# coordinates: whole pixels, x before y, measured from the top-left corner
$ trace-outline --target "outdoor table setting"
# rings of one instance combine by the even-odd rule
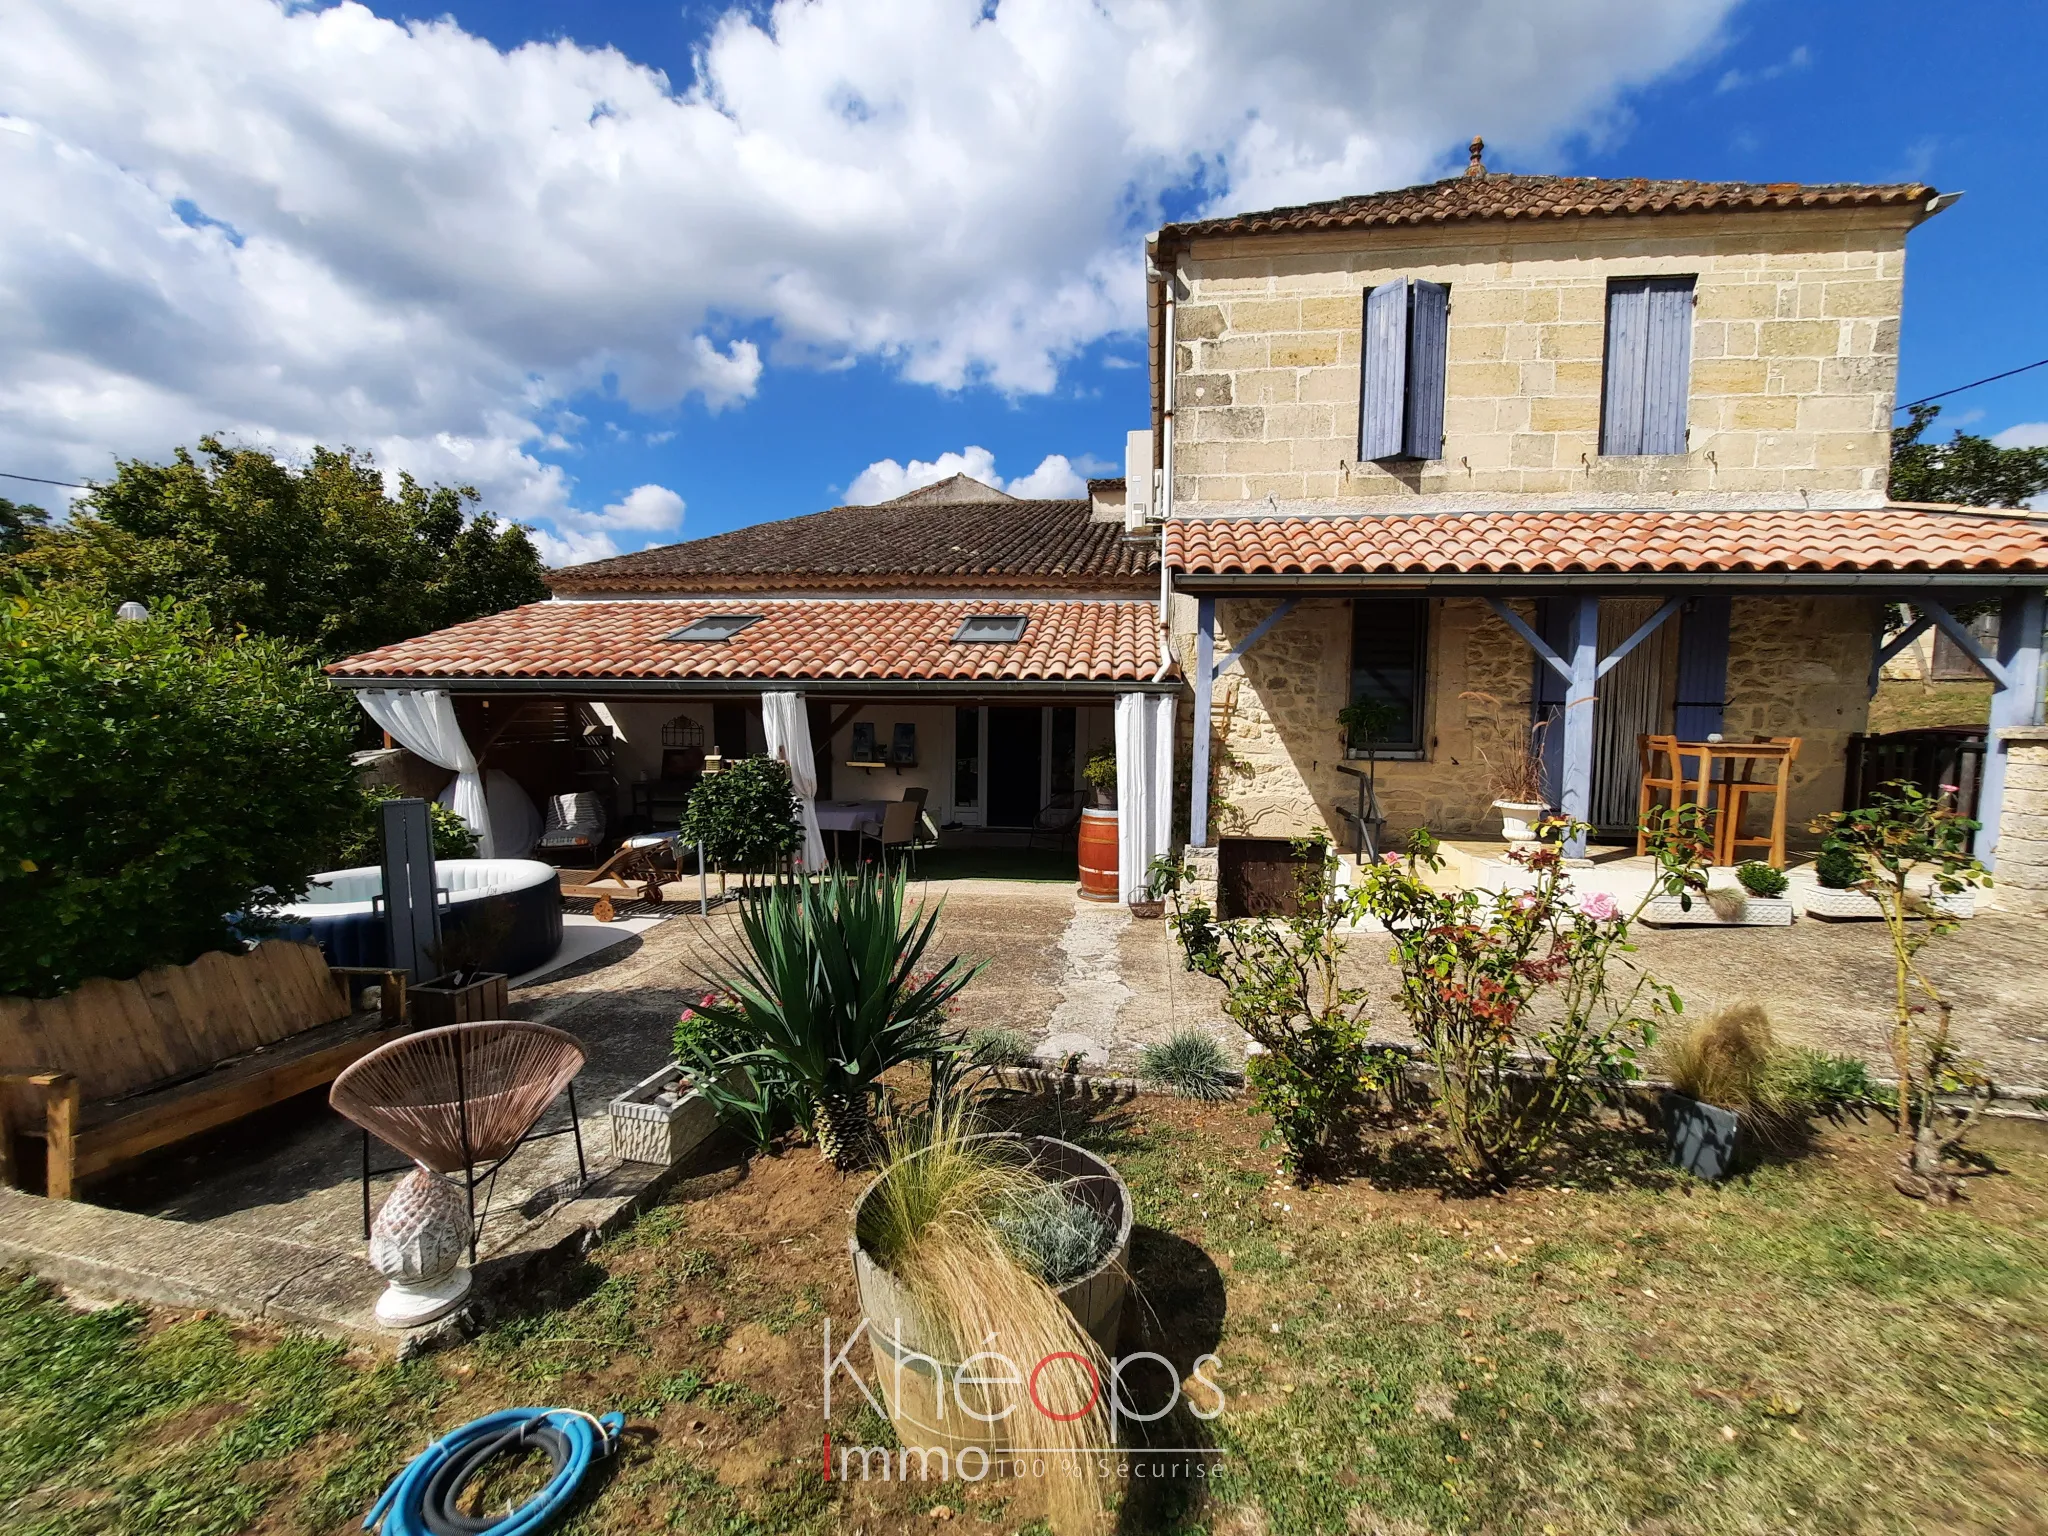
[[[887,802],[880,799],[834,799],[817,801],[814,806],[820,831],[835,834],[835,852],[839,835],[850,833],[874,836],[879,834]]]
[[[1713,736],[1703,741],[1647,736],[1640,739],[1645,767],[1645,803],[1655,788],[1674,790],[1674,800],[1691,800],[1713,813],[1713,864],[1720,866],[1735,864],[1738,847],[1757,847],[1774,867],[1783,867],[1785,857],[1786,792],[1801,743],[1798,737],[1734,742]],[[1771,828],[1767,836],[1741,836],[1741,823],[1750,795],[1765,794],[1772,798]],[[1674,757],[1668,777],[1658,778],[1650,770],[1657,756]],[[1759,768],[1776,765],[1769,777],[1758,777]]]

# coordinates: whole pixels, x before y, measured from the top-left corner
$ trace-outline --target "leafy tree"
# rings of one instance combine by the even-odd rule
[[[334,870],[380,864],[383,856],[381,807],[388,801],[402,797],[399,789],[381,784],[363,787],[354,820],[322,860],[320,869]],[[475,832],[450,808],[429,800],[428,809],[435,858],[440,859],[474,858],[479,845]]]
[[[14,502],[0,497],[0,555],[10,555],[20,552],[27,545],[31,532],[43,528],[47,523],[48,514],[42,507]]]
[[[228,447],[210,436],[200,440],[198,456],[181,447],[168,465],[123,460],[112,480],[79,500],[67,525],[24,532],[24,547],[7,561],[18,587],[79,587],[111,608],[130,598],[153,608],[168,603],[194,603],[217,627],[290,641],[322,660],[336,659],[547,596],[539,555],[521,526],[502,526],[488,512],[466,515],[474,488],[426,487],[401,474],[397,496],[387,495],[382,475],[365,454],[319,448],[298,468],[260,449]]]
[[[296,898],[362,809],[348,753],[353,707],[281,640],[220,636],[197,607],[160,607],[147,622],[120,622],[96,595],[60,592],[0,600],[0,867],[0,994],[55,995],[95,975],[123,979],[156,964],[179,964],[236,941],[230,918],[264,902]]]
[[[686,842],[703,843],[707,860],[727,870],[758,871],[772,868],[801,844],[799,810],[785,766],[774,758],[743,758],[727,764],[721,773],[705,775],[692,791],[679,829]]]
[[[1995,507],[2019,507],[2048,489],[2048,447],[2001,448],[1986,438],[1957,430],[1946,444],[1921,440],[1942,409],[1939,405],[1923,404],[1910,407],[1910,422],[1892,430],[1890,494],[1895,500]]]

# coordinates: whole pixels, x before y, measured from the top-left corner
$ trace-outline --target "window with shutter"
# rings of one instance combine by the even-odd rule
[[[1449,286],[1405,277],[1366,290],[1363,303],[1359,460],[1436,459],[1442,452]]]
[[[1422,598],[1377,597],[1354,599],[1350,702],[1383,705],[1371,734],[1371,746],[1378,755],[1422,752],[1425,745],[1424,702],[1429,601]],[[1362,734],[1355,732],[1349,749],[1360,754],[1367,744]]]
[[[1617,279],[1609,282],[1600,452],[1605,456],[1685,453],[1694,277]]]

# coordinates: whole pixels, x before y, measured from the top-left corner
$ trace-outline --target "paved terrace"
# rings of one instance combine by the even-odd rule
[[[372,1335],[367,1313],[379,1287],[362,1261],[358,1134],[314,1095],[194,1142],[92,1192],[99,1211],[28,1200],[48,1237],[37,1255],[20,1248],[23,1218],[8,1217],[8,1248],[90,1288],[91,1270],[47,1261],[99,1245],[123,1252],[147,1293],[178,1301],[189,1278],[191,1300]],[[1144,1045],[1186,1025],[1212,1031],[1236,1055],[1243,1043],[1221,1015],[1219,984],[1183,970],[1166,925],[1077,900],[1069,883],[975,879],[927,887],[945,902],[936,953],[971,955],[985,967],[959,1006],[960,1023],[1016,1028],[1054,1057],[1079,1051],[1095,1063],[1128,1068]],[[613,1158],[605,1101],[665,1061],[672,1022],[731,933],[731,915],[673,917],[568,973],[515,990],[513,1013],[575,1032],[591,1050],[578,1095],[592,1183],[574,1200],[574,1151],[566,1136],[523,1148],[501,1177],[484,1231],[482,1276],[554,1244],[586,1241],[588,1229],[619,1218],[646,1189],[655,1170]],[[1789,929],[1694,929],[1643,933],[1640,959],[1677,986],[1694,1014],[1743,997],[1765,1002],[1785,1039],[1861,1055],[1887,1073],[1884,939],[1876,925],[1802,921]],[[1955,1000],[1959,1041],[2010,1084],[2048,1083],[2048,1024],[2041,1015],[2039,922],[1993,912],[1972,919],[1930,955],[1932,973]],[[1377,999],[1376,1017],[1389,1027],[1399,1019],[1383,936],[1362,932],[1351,939],[1346,972]],[[260,1309],[217,1298],[260,1296]]]

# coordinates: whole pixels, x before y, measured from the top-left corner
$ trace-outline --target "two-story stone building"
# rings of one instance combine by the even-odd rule
[[[1389,829],[1497,836],[1486,771],[1529,717],[1545,718],[1552,803],[1602,829],[1634,828],[1640,735],[1802,738],[1789,803],[1791,826],[1842,803],[1844,742],[1864,727],[1892,603],[1964,639],[1949,610],[1994,594],[2004,605],[1991,724],[2037,724],[2048,525],[2027,513],[1901,505],[1885,494],[1908,232],[1953,200],[1924,185],[1814,186],[1604,180],[1488,173],[1476,139],[1466,174],[1427,186],[1163,227],[1150,243],[1153,429],[1132,439],[1131,518],[1159,521],[1172,588],[1171,647],[1193,685],[1191,840],[1346,831],[1360,746],[1339,731],[1338,711],[1358,699],[1383,705],[1376,780]],[[1984,769],[1982,806],[1995,828],[2004,770],[1996,745]]]

